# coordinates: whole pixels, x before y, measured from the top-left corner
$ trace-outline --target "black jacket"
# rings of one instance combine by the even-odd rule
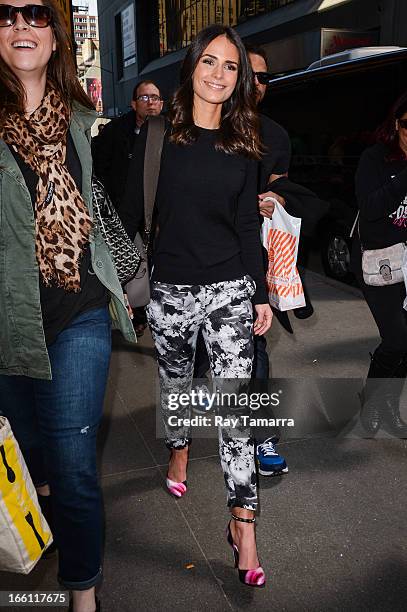
[[[360,159],[355,179],[356,194],[360,210],[359,229],[364,249],[381,249],[407,240],[407,161],[402,159],[391,160],[391,149],[386,145],[379,143],[364,151]]]
[[[103,130],[101,133],[92,140],[92,153],[94,165],[94,171],[96,175],[102,182],[111,198],[116,209],[118,208],[123,197],[127,176],[129,163],[131,158],[136,136],[136,113],[132,110],[121,117],[112,120]]]
[[[301,218],[301,234],[308,237],[313,237],[316,229],[317,223],[328,213],[330,205],[329,202],[319,199],[317,195],[309,189],[291,181],[285,177],[281,177],[267,186],[266,191],[270,190],[277,194],[285,199],[286,203],[285,209],[290,215]]]

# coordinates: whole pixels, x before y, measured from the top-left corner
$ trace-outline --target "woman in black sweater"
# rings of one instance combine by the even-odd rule
[[[197,334],[202,330],[210,358],[212,374],[215,378],[250,379],[253,356],[253,333],[263,334],[270,328],[272,315],[268,300],[263,268],[257,207],[257,174],[261,148],[249,65],[240,37],[229,27],[211,26],[199,33],[189,49],[182,68],[181,85],[171,102],[168,127],[164,141],[156,200],[156,212],[158,232],[153,252],[152,294],[147,314],[157,351],[161,389],[161,401],[167,444],[171,452],[166,486],[173,495],[180,497],[186,493],[186,473],[190,432],[183,419],[189,418],[189,407],[170,408],[168,393],[189,389],[192,380]],[[257,498],[253,440],[248,429],[220,427],[220,454],[233,520],[228,529],[228,540],[233,547],[241,581],[250,586],[264,586],[265,578],[257,556],[254,527]],[[143,215],[142,174],[146,133],[140,135],[133,165],[130,169],[125,198],[120,213],[131,237],[141,226]],[[253,301],[257,317],[253,326]]]
[[[364,283],[362,271],[362,250],[380,249],[407,241],[407,94],[397,101],[384,125],[377,131],[377,144],[367,149],[361,157],[356,176],[356,191],[360,210],[359,225],[359,236],[355,241],[353,252],[353,267],[365,297],[379,330],[381,342],[373,354],[366,384],[362,397],[362,407],[361,418],[363,426],[370,435],[374,435],[381,427],[392,435],[407,438],[407,424],[400,418],[399,401],[407,372],[407,312],[402,308],[407,291],[403,282],[384,286],[371,286]]]

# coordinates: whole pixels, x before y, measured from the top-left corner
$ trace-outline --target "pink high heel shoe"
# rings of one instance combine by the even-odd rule
[[[227,540],[233,551],[235,567],[238,569],[239,579],[242,583],[248,586],[261,588],[265,587],[265,574],[263,569],[260,565],[256,568],[252,569],[239,569],[239,550],[233,539],[230,527],[231,521],[230,521],[227,528]],[[238,517],[232,514],[232,519],[236,521],[247,523],[256,523],[256,518],[248,519]]]
[[[169,492],[174,496],[178,498],[182,497],[187,491],[187,481],[179,482],[174,481],[169,478],[167,473],[166,481],[166,485]]]
[[[169,492],[176,497],[181,497],[186,493],[187,489],[187,481],[179,482],[179,483],[172,480],[167,477],[166,480],[166,485]]]

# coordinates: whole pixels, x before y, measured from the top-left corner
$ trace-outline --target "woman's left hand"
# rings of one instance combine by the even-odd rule
[[[128,298],[127,293],[124,292],[124,299],[125,305],[127,309],[130,318],[132,321],[134,317],[132,308],[129,302]]]
[[[254,306],[257,316],[257,318],[254,323],[254,335],[262,335],[266,333],[270,329],[272,322],[273,314],[271,308],[269,304],[259,304]]]

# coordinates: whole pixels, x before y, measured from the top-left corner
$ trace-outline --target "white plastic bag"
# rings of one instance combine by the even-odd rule
[[[285,311],[305,306],[305,297],[300,277],[296,266],[301,224],[301,219],[290,215],[285,210],[275,199],[275,207],[272,219],[264,218],[262,226],[262,242],[268,253],[268,260],[267,281],[270,304],[281,311]]]

